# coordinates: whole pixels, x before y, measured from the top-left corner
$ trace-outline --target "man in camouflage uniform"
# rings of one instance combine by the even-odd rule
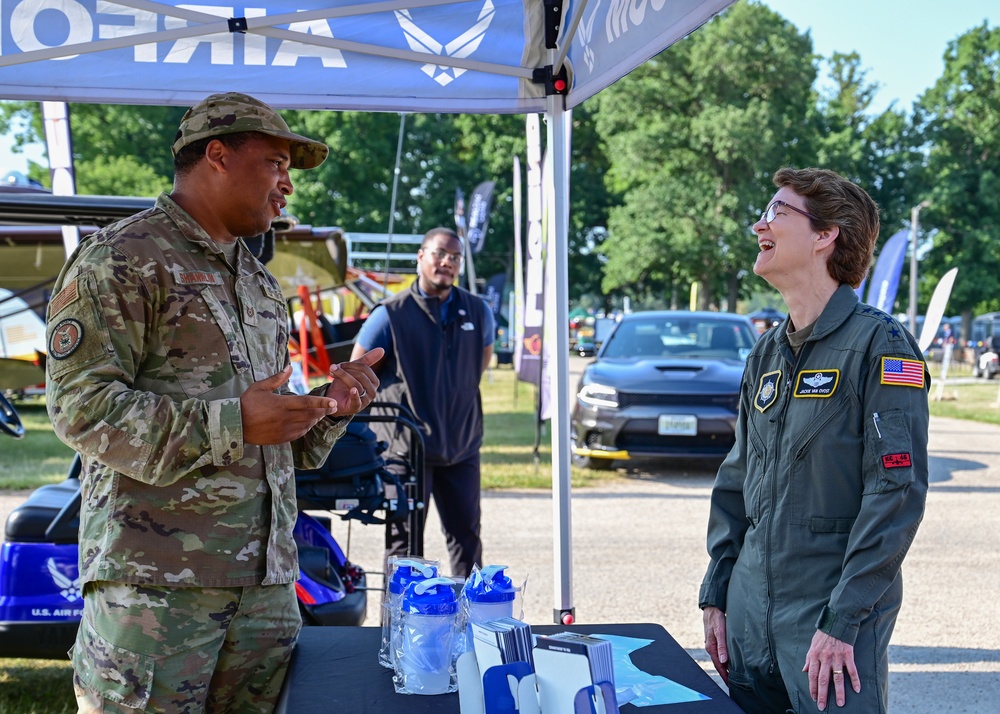
[[[294,587],[299,568],[292,530],[297,515],[293,468],[319,468],[352,415],[370,404],[379,384],[370,366],[381,354],[332,367],[330,383],[301,396],[291,394],[286,306],[278,283],[238,238],[264,233],[293,191],[288,168],[314,168],[328,155],[325,144],[294,134],[271,108],[246,95],[228,93],[209,97],[184,114],[174,145],[175,181],[173,193],[159,196],[155,207],[104,229],[83,242],[59,275],[49,307],[47,405],[57,435],[83,456],[80,562],[85,604],[77,641],[71,652],[80,712],[259,712],[273,710],[300,625]]]

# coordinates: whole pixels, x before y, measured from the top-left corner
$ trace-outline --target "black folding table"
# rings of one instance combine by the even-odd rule
[[[458,694],[428,696],[395,694],[391,671],[377,663],[382,631],[380,627],[305,627],[301,632],[276,714],[328,714],[332,712],[349,712],[359,714],[460,714]],[[603,634],[653,640],[650,644],[631,653],[632,662],[643,671],[662,676],[711,698],[703,701],[644,707],[622,706],[623,714],[737,714],[741,711],[662,626],[653,624],[563,625],[532,626],[533,634],[549,634],[566,631],[588,634]]]

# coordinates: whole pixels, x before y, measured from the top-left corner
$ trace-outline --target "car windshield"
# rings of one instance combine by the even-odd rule
[[[734,320],[707,317],[687,316],[670,316],[663,318],[644,317],[623,322],[610,338],[603,354],[602,358],[649,358],[653,357],[686,358],[746,359],[755,341],[754,332],[750,326]]]

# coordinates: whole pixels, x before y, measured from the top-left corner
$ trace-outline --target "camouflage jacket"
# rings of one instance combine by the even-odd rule
[[[231,267],[213,240],[169,197],[161,194],[155,207],[97,232],[81,244],[59,275],[48,310],[47,407],[57,435],[83,456],[80,561],[82,582],[101,580],[166,585],[216,587],[292,582],[299,574],[292,531],[297,513],[293,467],[316,468],[322,464],[348,420],[324,419],[296,443],[263,447],[243,443],[240,396],[251,384],[281,371],[288,362],[286,306],[277,280],[240,244]]]

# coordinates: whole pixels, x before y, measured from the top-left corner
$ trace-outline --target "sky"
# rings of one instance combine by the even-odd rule
[[[992,28],[1000,25],[1000,2],[996,0],[909,0],[902,2],[895,0],[762,0],[765,4],[784,16],[800,29],[810,31],[815,52],[826,57],[837,51],[844,53],[858,51],[862,65],[868,72],[866,80],[880,84],[871,109],[873,113],[879,113],[891,105],[908,112],[915,100],[941,76],[943,69],[943,54],[948,42],[986,20]],[[11,170],[26,171],[28,158],[38,162],[45,161],[42,145],[33,145],[26,154],[12,154],[10,136],[0,136],[0,177]]]
[[[943,56],[948,43],[986,20],[991,28],[1000,25],[1000,3],[996,0],[909,0],[905,2],[891,0],[762,0],[765,4],[786,18],[801,30],[810,30],[815,53],[828,57],[834,52],[858,51],[862,67],[868,70],[867,80],[881,85],[871,106],[872,113],[881,113],[894,102],[896,108],[909,112],[914,101],[943,74]]]

